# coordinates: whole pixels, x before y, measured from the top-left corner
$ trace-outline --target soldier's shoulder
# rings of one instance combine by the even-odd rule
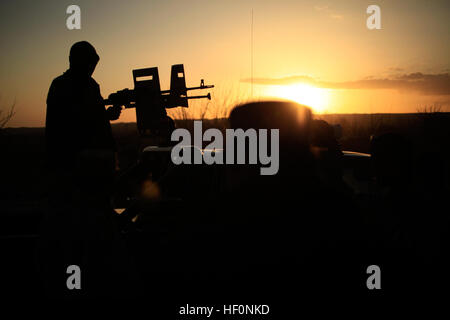
[[[66,73],[64,73],[54,78],[52,82],[52,86],[56,86],[61,85],[65,83],[69,80]]]

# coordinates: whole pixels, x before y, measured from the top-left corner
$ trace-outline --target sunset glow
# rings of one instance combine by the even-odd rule
[[[307,84],[297,83],[299,84],[269,86],[266,91],[266,95],[269,97],[272,97],[290,100],[301,104],[306,105],[312,108],[314,112],[319,113],[324,112],[329,105],[329,101],[330,99],[328,90],[319,88]]]
[[[0,60],[0,110],[15,104],[15,114],[7,126],[43,126],[45,122],[46,97],[52,79],[67,70],[69,49],[77,41],[85,40],[94,45],[101,58],[92,77],[99,83],[103,97],[125,88],[133,88],[132,69],[158,67],[161,89],[166,90],[170,87],[170,69],[173,64],[185,64],[187,86],[198,86],[200,79],[216,86],[211,92],[212,98],[209,102],[193,101],[181,114],[190,118],[224,116],[236,105],[252,99],[277,98],[286,99],[310,106],[315,113],[413,113],[426,106],[437,105],[444,111],[450,111],[450,80],[449,69],[450,45],[448,41],[449,1],[437,0],[430,5],[423,1],[385,1],[382,5],[382,29],[368,29],[367,2],[358,0],[320,2],[316,0],[294,1],[290,0],[246,1],[136,1],[77,1],[81,11],[81,30],[69,30],[66,25],[67,5],[62,2],[18,0],[0,2],[3,51]],[[136,122],[135,110],[126,110],[118,122]],[[180,118],[181,112],[176,109],[169,112],[175,118]]]

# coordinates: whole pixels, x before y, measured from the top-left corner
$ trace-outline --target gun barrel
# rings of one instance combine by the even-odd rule
[[[194,90],[207,89],[214,88],[214,85],[201,85],[203,86],[193,87],[186,88],[186,90]]]
[[[203,95],[191,96],[187,96],[187,99],[197,99],[208,98],[206,99],[211,100],[211,95],[209,92],[207,95]]]
[[[207,95],[187,96],[186,92],[192,90],[198,90],[209,89],[214,88],[214,85],[205,85],[202,79],[200,86],[194,87],[187,87],[177,89],[167,90],[161,90],[160,94],[166,102],[171,100],[177,97],[191,99],[197,99],[206,98],[211,100],[211,95],[208,93]],[[103,100],[104,105],[122,105],[126,108],[131,108],[135,107],[135,94],[134,90],[124,89],[111,94],[108,98]]]
[[[196,90],[209,89],[214,88],[214,85],[202,85],[204,86],[190,87],[184,88],[185,91]],[[173,92],[170,90],[163,90],[162,89],[161,94],[170,94]]]

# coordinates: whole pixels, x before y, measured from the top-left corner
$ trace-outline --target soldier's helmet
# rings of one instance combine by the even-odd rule
[[[297,103],[285,101],[261,101],[257,102],[253,102],[237,106],[233,109],[230,115],[230,126],[235,129],[238,128],[247,129],[251,128],[258,129],[279,129],[280,139],[280,143],[294,143],[297,147],[309,145],[310,135],[310,129],[312,121],[312,112],[308,107]]]
[[[80,74],[85,74],[91,76],[99,60],[99,57],[95,49],[89,42],[85,41],[80,41],[73,44],[70,50],[69,60],[70,64],[70,69]]]

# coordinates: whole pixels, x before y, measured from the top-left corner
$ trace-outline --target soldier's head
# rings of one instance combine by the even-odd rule
[[[309,148],[310,130],[312,115],[311,111],[308,107],[293,102],[285,101],[260,101],[258,102],[253,102],[237,106],[233,109],[230,115],[230,126],[235,129],[240,128],[246,130],[251,128],[258,129],[279,129],[280,145],[284,145],[288,148],[295,148],[297,151],[302,148]]]
[[[99,56],[97,54],[95,49],[89,42],[85,41],[80,41],[73,44],[70,50],[69,60],[70,64],[70,69],[74,72],[78,74],[83,76],[85,75],[90,77],[92,75],[99,60]]]
[[[230,128],[243,130],[254,129],[258,132],[259,129],[279,129],[279,154],[280,171],[274,176],[261,178],[260,173],[260,165],[242,165],[228,166],[227,179],[238,181],[235,185],[244,185],[245,181],[254,181],[253,190],[259,190],[259,188],[264,188],[262,179],[268,183],[273,183],[275,178],[280,181],[286,177],[293,178],[295,172],[295,176],[302,175],[306,172],[310,173],[314,171],[310,167],[311,156],[310,149],[310,130],[312,115],[311,110],[307,107],[293,102],[283,101],[258,101],[236,106],[232,111],[229,118],[230,124]],[[246,145],[246,154],[248,154],[250,145]],[[272,133],[268,133],[269,138]],[[235,150],[235,156],[238,150]]]

